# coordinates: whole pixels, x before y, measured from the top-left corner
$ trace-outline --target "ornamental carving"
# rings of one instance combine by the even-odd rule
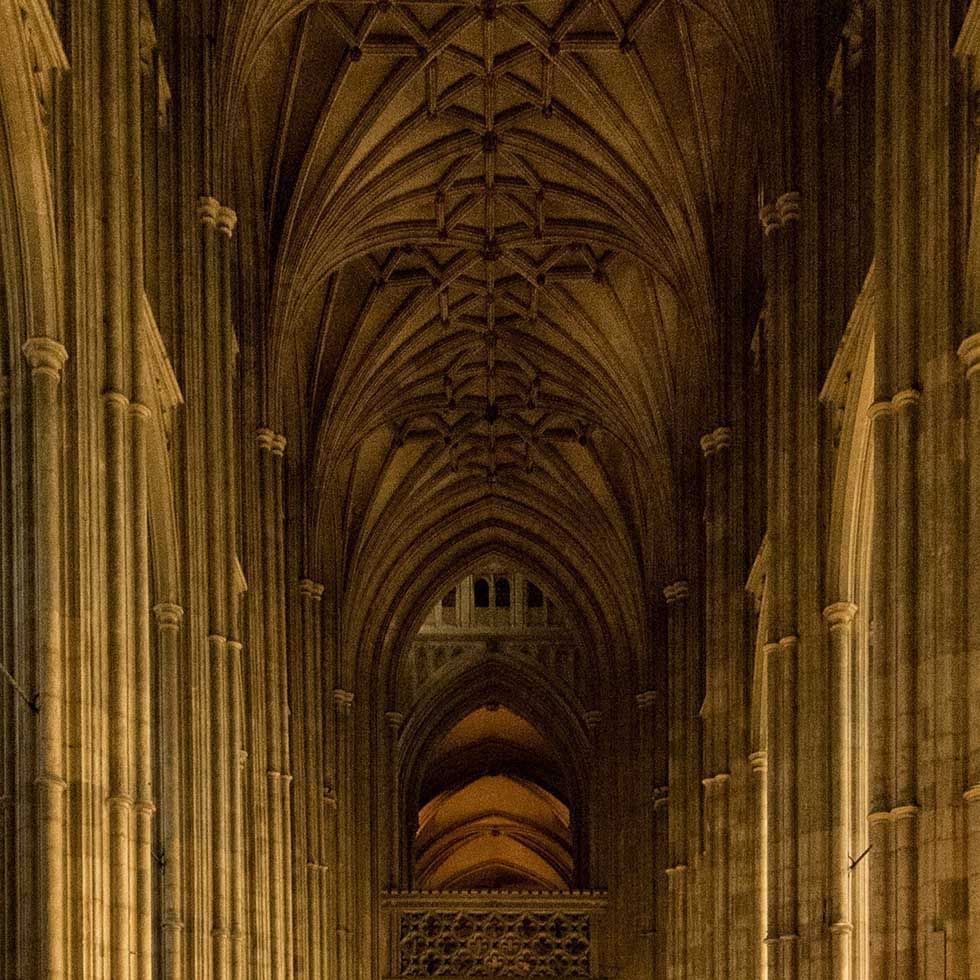
[[[399,974],[403,977],[517,977],[586,978],[590,976],[590,915],[580,912],[433,911],[403,913],[400,918],[399,943]]]

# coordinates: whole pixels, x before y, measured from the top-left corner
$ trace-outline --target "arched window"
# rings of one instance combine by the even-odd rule
[[[542,590],[532,582],[528,581],[526,585],[526,604],[528,609],[539,609],[544,607],[544,596]]]
[[[454,609],[456,606],[456,592],[455,588],[445,594],[442,599],[441,602],[443,609]]]
[[[489,608],[490,604],[490,584],[488,580],[484,578],[477,578],[474,584],[474,606],[477,608]]]
[[[510,607],[511,602],[510,593],[510,584],[509,579],[502,577],[494,579],[495,593],[495,603],[496,607],[505,609]]]

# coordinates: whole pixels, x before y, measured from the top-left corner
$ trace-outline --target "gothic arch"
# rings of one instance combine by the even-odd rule
[[[572,691],[559,689],[552,678],[531,661],[516,661],[492,655],[475,663],[464,664],[447,674],[445,680],[424,693],[401,729],[396,759],[399,793],[398,827],[400,860],[399,877],[404,888],[413,886],[410,856],[426,761],[436,742],[468,714],[490,701],[502,704],[525,718],[557,748],[569,797],[573,828],[576,884],[580,889],[588,886],[589,866],[588,844],[589,780],[592,752],[584,710]]]

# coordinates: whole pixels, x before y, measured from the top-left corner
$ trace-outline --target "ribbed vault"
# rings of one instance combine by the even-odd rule
[[[436,590],[494,548],[550,578],[587,627],[592,648],[627,660],[646,645],[649,598],[677,568],[675,529],[687,462],[677,446],[693,447],[711,420],[718,318],[714,239],[743,220],[746,195],[730,193],[754,169],[744,123],[751,108],[745,81],[754,71],[731,28],[739,21],[731,10],[664,0],[494,0],[456,2],[349,0],[335,3],[239,5],[222,24],[230,45],[224,110],[244,114],[248,157],[237,178],[264,218],[269,255],[268,414],[287,433],[291,464],[303,473],[312,560],[338,589],[345,649],[378,650],[399,622],[408,631]]]

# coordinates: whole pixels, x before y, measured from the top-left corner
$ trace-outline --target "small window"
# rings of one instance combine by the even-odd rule
[[[497,578],[494,580],[495,590],[495,604],[497,608],[510,608],[510,581],[506,578]]]
[[[444,609],[451,609],[456,607],[456,590],[452,589],[442,597],[441,604]]]
[[[474,606],[477,608],[489,608],[490,604],[490,586],[489,581],[483,578],[478,578],[474,584]]]
[[[540,588],[532,582],[528,581],[526,591],[526,604],[529,609],[539,609],[544,607],[544,595]]]

